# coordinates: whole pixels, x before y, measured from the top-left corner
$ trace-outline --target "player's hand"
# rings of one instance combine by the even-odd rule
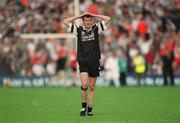
[[[91,13],[87,13],[93,17],[96,17],[98,15]]]
[[[90,13],[86,12],[82,14],[81,17],[82,17],[89,14]]]
[[[86,12],[81,15],[79,16],[82,17],[86,15],[90,15],[93,16],[93,14],[88,12]]]

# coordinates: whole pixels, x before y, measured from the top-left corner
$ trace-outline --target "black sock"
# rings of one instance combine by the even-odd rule
[[[87,104],[86,102],[84,103],[82,103],[82,108],[86,108]]]
[[[92,107],[88,107],[88,112],[92,112]]]

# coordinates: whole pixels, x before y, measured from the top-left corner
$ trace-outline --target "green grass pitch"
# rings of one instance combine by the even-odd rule
[[[106,88],[96,88],[94,108],[94,116],[90,117],[80,117],[79,112],[81,107],[80,88],[71,88],[67,89],[60,87],[61,88],[56,88],[50,87],[52,88],[0,88],[0,123],[180,123],[180,87],[136,87]]]

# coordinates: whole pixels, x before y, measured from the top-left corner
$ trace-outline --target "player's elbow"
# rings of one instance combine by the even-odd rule
[[[69,23],[67,19],[64,19],[63,22],[67,27]]]
[[[107,18],[107,22],[109,22],[111,19],[112,18],[108,16]]]
[[[108,16],[107,19],[110,20],[111,20],[111,17]]]
[[[111,19],[111,17],[107,16],[106,20],[105,21],[106,25]]]

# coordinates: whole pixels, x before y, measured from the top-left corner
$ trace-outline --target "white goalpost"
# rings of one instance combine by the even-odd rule
[[[56,33],[30,33],[26,34],[22,34],[21,33],[20,38],[25,39],[51,39],[49,38],[54,39],[69,39],[67,38],[75,39],[76,38],[73,34],[69,33],[60,34]]]

